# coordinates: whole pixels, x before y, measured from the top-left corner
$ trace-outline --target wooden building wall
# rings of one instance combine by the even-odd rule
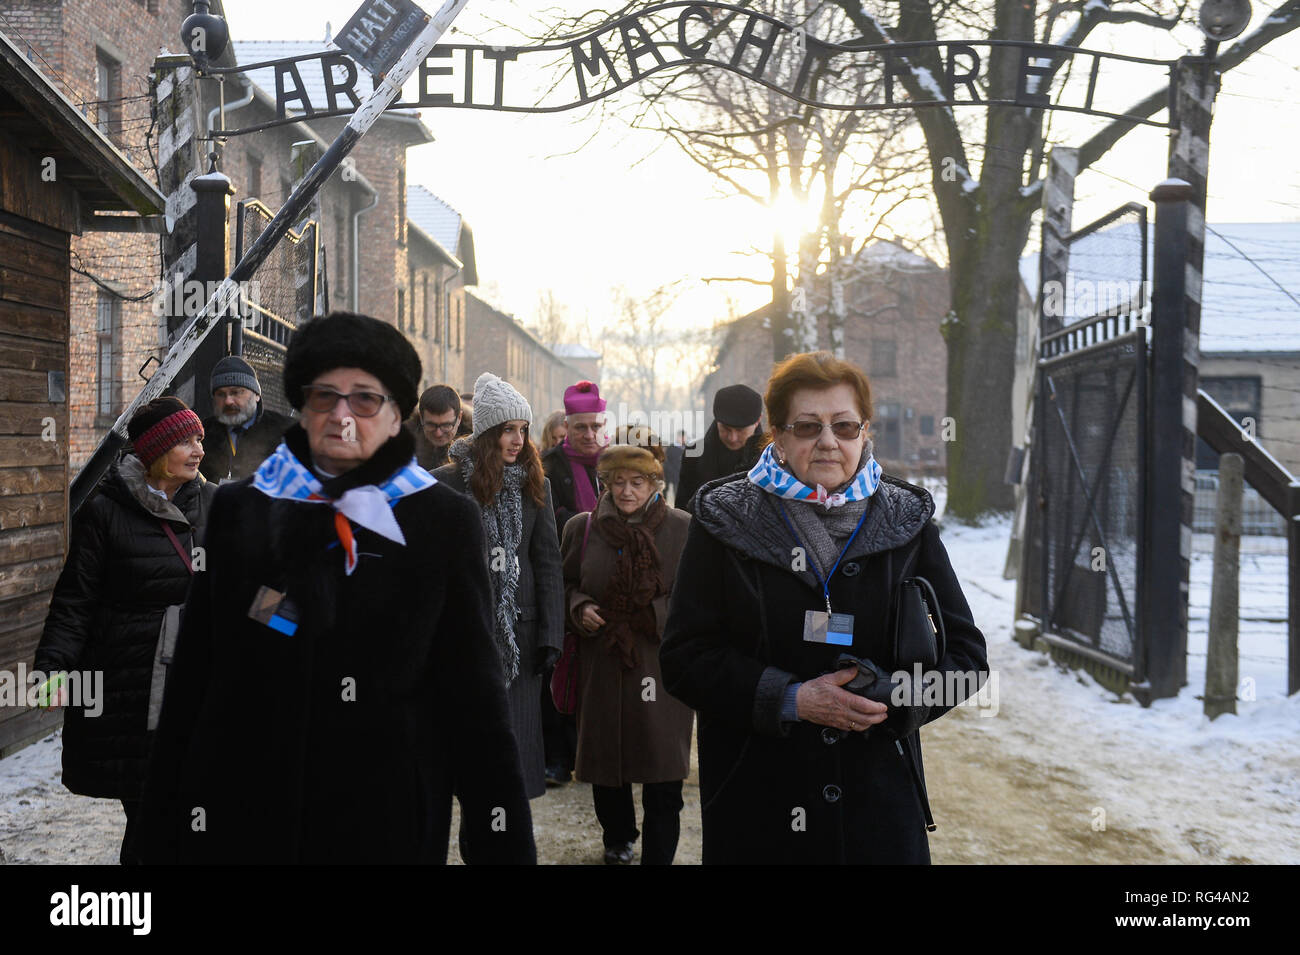
[[[20,662],[30,669],[54,585],[64,560],[67,541],[68,437],[68,383],[69,233],[77,227],[77,196],[70,186],[40,181],[37,160],[8,136],[0,136],[0,309],[0,670],[15,673]],[[59,724],[59,717],[18,707],[0,706],[0,756]]]

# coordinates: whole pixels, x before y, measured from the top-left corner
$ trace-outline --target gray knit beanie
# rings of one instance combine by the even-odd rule
[[[236,356],[226,356],[217,362],[213,368],[210,378],[210,392],[215,392],[218,388],[232,386],[242,387],[261,395],[260,385],[254,370],[245,360]]]
[[[472,437],[476,438],[497,425],[512,420],[526,420],[531,428],[533,416],[529,402],[510,384],[494,374],[485,372],[475,382],[473,393],[473,424]]]

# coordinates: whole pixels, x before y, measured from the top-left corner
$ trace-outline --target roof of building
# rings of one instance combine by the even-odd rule
[[[338,48],[324,41],[276,40],[231,40],[231,47],[238,62],[242,64],[258,63],[291,57],[307,56],[326,52],[343,55]],[[315,110],[324,111],[328,109],[324,72],[317,63],[307,63],[298,70],[306,94]],[[434,138],[432,133],[422,121],[418,111],[410,109],[386,110],[384,118],[414,124],[425,141],[432,142]],[[249,71],[247,75],[252,82],[266,92],[275,101],[275,68],[269,66]],[[356,95],[363,98],[371,89],[366,70],[357,65]],[[287,115],[297,117],[305,116],[300,102],[286,104]],[[339,108],[351,108],[351,102],[345,95],[335,99]],[[339,81],[345,76],[341,67],[336,65],[334,75]]]
[[[73,186],[90,211],[132,211],[144,216],[164,213],[167,200],[154,185],[4,34],[0,32],[0,112],[6,113],[4,130],[36,156],[54,156],[59,181]]]
[[[1207,224],[1203,276],[1200,346],[1203,353],[1280,352],[1300,351],[1300,222],[1283,223],[1241,223]],[[1020,275],[1033,295],[1038,290],[1038,254],[1020,260]],[[1105,232],[1112,237],[1111,248],[1122,248],[1121,241],[1129,242],[1134,225],[1126,224]],[[1139,276],[1130,251],[1127,263],[1112,263],[1107,271],[1117,278],[1128,279],[1129,275],[1117,275],[1121,271]],[[1153,254],[1149,242],[1148,263]]]
[[[406,200],[408,221],[416,225],[425,235],[462,264],[464,281],[468,285],[478,285],[472,230],[459,212],[423,185],[408,183]]]

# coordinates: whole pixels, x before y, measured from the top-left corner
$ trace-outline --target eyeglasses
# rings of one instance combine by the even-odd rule
[[[792,432],[796,438],[803,440],[818,439],[826,425],[819,421],[812,421],[804,420],[782,426],[783,430]],[[829,425],[835,438],[846,441],[856,439],[861,433],[867,422],[843,421],[837,421]]]
[[[443,423],[429,423],[424,425],[426,429],[436,432],[449,432],[456,428],[458,422],[454,421]]]
[[[620,478],[614,479],[609,482],[609,487],[616,492],[628,487],[635,491],[639,492],[645,489],[648,485],[648,479],[643,476],[635,476],[630,478]]]
[[[356,416],[368,418],[377,415],[386,401],[393,401],[392,396],[364,391],[344,395],[332,389],[319,386],[309,385],[303,387],[306,407],[315,412],[326,413],[333,411],[340,398],[346,399],[349,408]]]

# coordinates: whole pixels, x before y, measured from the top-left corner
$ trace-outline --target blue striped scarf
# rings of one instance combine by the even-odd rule
[[[774,453],[775,445],[769,445],[762,453],[757,462],[747,475],[749,481],[769,493],[781,498],[822,504],[826,509],[869,498],[878,487],[882,470],[871,452],[867,451],[865,464],[842,491],[831,494],[820,484],[810,488],[778,463]]]
[[[401,498],[435,485],[437,480],[417,464],[415,457],[380,485],[367,485],[350,489],[336,500],[323,494],[321,483],[282,441],[271,455],[265,459],[253,476],[253,487],[268,497],[308,503],[329,504],[340,514],[350,520],[402,545],[407,542],[390,510]],[[340,539],[344,546],[346,574],[351,575],[359,559],[355,538],[350,534],[341,534]]]

